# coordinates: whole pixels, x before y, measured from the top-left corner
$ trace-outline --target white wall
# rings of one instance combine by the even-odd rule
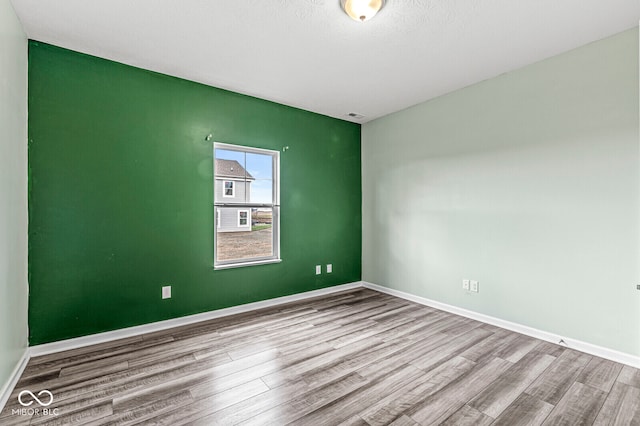
[[[27,39],[9,1],[0,0],[0,396],[27,345],[28,334],[27,319],[28,284],[27,279],[27,98]]]
[[[363,125],[363,280],[633,355],[640,355],[640,314],[639,233],[638,32],[636,28]],[[480,293],[463,292],[461,282],[464,278],[480,280]]]

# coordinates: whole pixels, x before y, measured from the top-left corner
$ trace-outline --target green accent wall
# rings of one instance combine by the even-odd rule
[[[128,327],[361,280],[361,188],[360,125],[109,61],[34,41],[29,42],[29,271],[30,279],[29,320],[31,345]],[[278,150],[289,147],[281,156],[281,263],[224,270],[213,270],[213,229],[212,143],[204,139],[211,132],[214,141]],[[315,264],[333,263],[333,274],[315,275]],[[172,285],[172,299],[161,300],[162,285]]]

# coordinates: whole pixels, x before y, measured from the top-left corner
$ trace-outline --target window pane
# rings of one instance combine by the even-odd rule
[[[215,174],[216,196],[216,200],[226,203],[246,203],[251,201],[247,198],[248,194],[246,182],[250,181],[247,176],[246,170],[244,166],[246,162],[245,153],[236,151],[220,149],[215,149]]]
[[[246,160],[247,180],[246,182],[248,195],[251,203],[262,203],[269,204],[273,203],[273,156],[265,154],[246,153]]]
[[[234,188],[234,182],[232,181],[223,181],[224,190],[223,195],[225,197],[234,197],[235,193]]]
[[[238,212],[238,225],[239,227],[248,226],[248,211],[245,211],[241,210],[239,211]]]
[[[216,244],[217,261],[225,261],[269,257],[273,256],[273,208],[253,208],[249,209],[230,207],[222,207],[217,209],[218,216],[217,221],[219,225],[217,229]]]

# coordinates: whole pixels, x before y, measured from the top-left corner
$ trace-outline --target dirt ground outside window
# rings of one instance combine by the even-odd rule
[[[272,256],[272,228],[243,232],[221,232],[217,233],[217,260],[222,261],[251,258]]]

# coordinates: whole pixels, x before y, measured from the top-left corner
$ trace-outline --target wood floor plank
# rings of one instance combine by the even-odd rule
[[[495,356],[499,357],[511,362],[515,363],[522,359],[522,358],[536,347],[542,343],[538,340],[524,335],[516,334],[515,339],[495,354]]]
[[[482,364],[477,364],[469,373],[439,392],[431,396],[421,403],[411,408],[407,414],[413,419],[422,424],[439,424],[444,421],[507,371],[514,364],[500,358],[496,358],[486,361]]]
[[[40,417],[32,420],[30,424],[36,425],[37,424],[42,424],[46,423],[47,426],[78,425],[84,425],[88,422],[98,420],[113,414],[111,403],[103,403],[101,404],[91,406],[83,410],[77,411],[67,415],[62,415],[51,418]]]
[[[438,347],[433,351],[429,353],[429,357],[425,357],[412,361],[413,364],[424,371],[428,371],[449,359],[456,356],[475,344],[487,337],[491,334],[491,332],[480,328],[476,328],[469,330],[466,334],[454,337],[448,342]]]
[[[457,411],[441,424],[444,426],[486,426],[492,424],[494,419],[475,409],[465,404],[461,409]]]
[[[445,312],[437,312],[435,313],[426,313],[421,316],[411,316],[412,321],[401,325],[393,329],[393,334],[389,336],[380,336],[385,340],[400,337],[405,337],[409,339],[415,339],[421,336],[420,332],[427,330],[432,330],[432,326],[436,323],[441,322],[446,322],[449,317]]]
[[[545,341],[543,341],[535,348],[538,350],[546,353],[557,358],[566,350],[569,348],[557,344]]]
[[[617,379],[620,382],[640,389],[640,370],[624,365]]]
[[[594,426],[633,425],[640,425],[640,389],[620,382],[616,382],[596,418]]]
[[[348,334],[332,340],[328,340],[327,343],[337,348],[339,348],[359,340],[363,340],[375,337],[379,338],[381,334],[388,332],[404,324],[411,322],[411,318],[400,317],[391,321],[387,320],[383,322],[376,321],[375,325],[360,330],[360,332],[356,334]]]
[[[374,321],[372,317],[379,315],[378,314],[390,312],[403,304],[396,302],[379,302],[377,306],[373,306],[366,310],[365,310],[333,320],[341,324],[345,324],[364,319],[368,319]]]
[[[611,389],[622,368],[622,365],[602,358],[593,357],[589,363],[585,367],[577,378],[577,382],[597,388],[605,392],[609,392]]]
[[[52,362],[57,363],[64,363],[71,359],[84,354],[92,353],[92,354],[105,352],[107,353],[111,353],[111,349],[128,346],[135,346],[144,340],[143,336],[139,335],[120,339],[77,348],[38,356],[34,357],[29,360],[29,365],[32,367],[44,363]],[[160,340],[166,339],[167,335],[165,330],[159,337]],[[159,340],[155,338],[151,340]]]
[[[261,426],[267,424],[282,425],[293,422],[307,414],[348,394],[365,385],[368,381],[356,373],[352,373],[324,387],[296,397],[285,403],[263,412],[256,416],[239,423],[241,425],[257,425]]]
[[[354,416],[350,418],[339,423],[333,423],[337,426],[369,426],[367,423],[358,416]],[[301,419],[300,424],[305,424],[303,420],[302,421]]]
[[[133,368],[126,371],[108,374],[90,380],[78,381],[68,376],[60,378],[58,382],[48,383],[45,388],[55,393],[57,402],[80,400],[88,392],[92,392],[103,398],[116,395],[123,392],[129,392],[178,377],[194,375],[208,375],[209,369],[231,360],[226,356],[220,356],[198,361],[191,357],[193,361],[187,360],[176,365],[173,360],[169,360],[165,363],[160,363],[138,368]],[[167,364],[172,366],[167,368]]]
[[[378,314],[368,318],[375,321],[382,321],[400,316],[406,318],[407,318],[409,313],[416,311],[421,311],[420,307],[415,305],[407,304],[402,304],[397,307],[389,311]]]
[[[435,368],[423,375],[417,377],[413,380],[397,391],[374,403],[364,411],[358,415],[371,425],[385,425],[395,420],[413,407],[421,402],[461,376],[473,369],[474,363],[462,357],[455,357]]]
[[[369,339],[365,341],[358,341],[340,348],[324,352],[316,356],[308,358],[303,361],[293,364],[285,368],[281,368],[272,373],[262,376],[263,381],[271,388],[276,387],[287,381],[290,376],[298,376],[302,374],[324,366],[330,365],[334,363],[342,357],[349,357],[360,351],[367,350],[386,343],[378,339]]]
[[[607,393],[594,387],[577,382],[575,382],[555,407],[543,424],[544,426],[567,425],[591,425],[594,421],[605,401]]]
[[[504,330],[494,332],[490,329],[483,327],[479,328],[490,331],[493,333],[486,338],[464,351],[460,355],[472,361],[479,363],[499,356],[497,355],[503,353],[504,349],[511,345],[516,339],[518,335],[514,333]]]
[[[400,339],[395,341],[383,342],[379,345],[377,345],[348,357],[341,357],[332,362],[310,370],[301,374],[302,379],[312,387],[316,386],[323,383],[329,382],[356,371],[361,368],[369,364],[375,364],[379,360],[386,357],[391,357],[396,355],[413,344],[410,340],[404,339]]]
[[[74,375],[78,376],[81,375],[91,378],[109,373],[123,371],[129,368],[129,361],[124,361],[113,363],[112,360],[105,359],[104,365],[97,365],[94,363],[82,364],[70,367],[65,367],[60,370],[59,377]]]
[[[114,409],[114,414],[99,419],[91,421],[84,426],[104,426],[102,425],[117,426],[134,425],[142,423],[159,416],[164,416],[177,409],[184,407],[193,402],[193,399],[188,390],[184,390],[173,394],[169,394],[161,393],[143,403],[131,406],[121,405],[119,410]]]
[[[209,320],[31,359],[0,415],[1,426],[58,424],[99,425],[172,425],[190,424],[213,425],[253,424],[338,425],[392,425],[471,424],[518,425],[561,424],[632,425],[640,423],[640,370],[598,358],[490,325],[363,288]],[[44,388],[53,392],[55,416],[28,413],[19,417],[18,393],[26,389],[36,392]]]
[[[553,405],[541,400],[537,397],[522,393],[518,398],[503,411],[493,424],[493,426],[530,426],[541,425],[555,407]]]
[[[332,425],[337,421],[341,421],[346,417],[363,419],[357,414],[363,412],[376,402],[406,386],[406,384],[423,374],[422,370],[409,364],[395,368],[388,363],[386,365],[382,365],[378,375],[374,376],[368,377],[369,383],[350,394],[330,405],[322,407],[310,413],[299,419],[301,423],[319,426]]]
[[[277,377],[277,371],[283,370],[292,371],[293,367],[309,359],[314,359],[321,355],[326,354],[334,349],[326,345],[316,345],[314,346],[297,352],[293,354],[284,356],[268,361],[257,364],[237,372],[221,376],[216,374],[203,376],[204,380],[198,382],[191,385],[191,392],[198,394],[205,391],[210,388],[214,387],[219,390],[232,388],[244,383],[272,374]],[[289,379],[283,376],[277,379],[284,381]]]
[[[469,402],[470,406],[480,411],[493,418],[497,418],[502,412],[506,408],[553,362],[556,358],[545,353],[534,350],[528,353],[521,359],[511,367],[500,377],[481,392],[479,395]]]
[[[80,348],[85,350],[72,350],[68,356],[60,359],[51,358],[47,356],[48,361],[41,361],[37,357],[29,361],[29,364],[20,380],[25,380],[35,375],[54,370],[59,370],[63,368],[107,358],[111,359],[115,356],[125,354],[129,354],[141,348],[156,347],[174,340],[170,335],[151,340],[137,340],[132,343],[117,345],[113,342],[111,346],[105,345],[93,352]]]
[[[257,416],[261,413],[292,399],[297,396],[304,394],[311,390],[308,384],[301,380],[294,381],[292,380],[278,387],[256,395],[223,409],[219,410],[212,414],[208,415],[207,419],[214,425],[233,425]]]
[[[390,426],[421,426],[416,422],[408,416],[407,415],[403,415],[397,419],[391,423],[390,422]]]
[[[531,384],[524,392],[552,405],[556,405],[583,370],[593,357],[589,355],[573,350],[565,350],[536,381]]]
[[[349,334],[357,334],[373,325],[373,321],[367,320],[366,321],[356,322],[352,324],[340,325],[324,325],[315,326],[313,330],[314,334],[305,338],[292,340],[284,344],[277,347],[279,352],[284,355],[293,353],[313,345],[325,345],[330,346],[328,342],[336,338]]]
[[[433,335],[427,334],[420,340],[414,342],[414,344],[405,349],[401,354],[384,357],[375,364],[371,364],[364,367],[357,371],[364,377],[370,378],[378,376],[382,366],[390,365],[394,368],[398,368],[405,364],[411,364],[415,361],[426,356],[440,347],[446,344],[451,338],[443,333],[437,333]]]
[[[248,382],[236,387],[217,392],[210,396],[167,413],[163,413],[149,420],[145,421],[145,424],[152,425],[175,426],[187,424],[196,424],[211,425],[207,417],[213,413],[267,391],[268,387],[264,383],[259,380]]]
[[[468,331],[477,328],[481,327],[484,323],[467,318],[462,318],[459,323],[453,326],[446,329],[442,330],[443,333],[453,336],[457,336],[468,333]],[[487,336],[492,334],[492,332],[483,328],[482,330]]]

